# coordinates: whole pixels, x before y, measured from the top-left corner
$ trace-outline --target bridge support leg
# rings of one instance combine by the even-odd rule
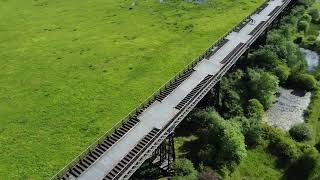
[[[152,158],[154,164],[156,164],[160,169],[166,171],[164,172],[170,173],[172,170],[173,164],[175,161],[175,155],[174,136],[174,132],[172,132],[167,138],[155,151]]]
[[[256,40],[250,47],[252,49],[257,49],[266,44],[267,38],[267,36],[269,28],[267,28]]]
[[[217,111],[220,111],[221,103],[222,105],[221,100],[221,95],[220,91],[221,87],[221,83],[219,80],[215,86],[215,91],[214,98],[215,96],[214,100],[215,104],[214,105]]]
[[[249,52],[249,50],[246,50],[244,53],[239,59],[236,64],[236,66],[240,69],[245,70],[246,68],[249,64],[248,58]]]

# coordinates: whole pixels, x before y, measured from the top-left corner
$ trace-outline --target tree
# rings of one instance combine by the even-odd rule
[[[241,99],[239,94],[235,91],[231,89],[224,91],[224,95],[222,103],[222,110],[224,117],[230,117],[240,115],[244,114],[243,113],[243,109],[241,105]]]
[[[270,47],[264,47],[254,52],[249,58],[251,66],[268,71],[272,73],[276,76],[277,76],[281,83],[283,83],[287,80],[288,76],[289,78],[290,70],[286,64],[278,58],[277,54],[275,52],[274,53]]]
[[[290,85],[296,88],[299,88],[307,91],[311,91],[315,89],[317,86],[317,80],[312,75],[303,73],[304,74],[296,74],[292,76],[291,76],[289,81]]]
[[[229,171],[233,171],[236,165],[240,163],[241,159],[246,156],[246,152],[243,133],[242,135],[239,124],[233,121],[227,121],[222,118],[217,112],[211,111],[212,112],[207,112],[206,117],[207,119],[209,117],[207,126],[208,128],[206,133],[204,133],[200,139],[204,141],[204,146],[198,154],[199,159],[205,164],[209,165],[214,168],[218,170],[225,168],[229,170]]]
[[[298,22],[297,28],[299,32],[302,32],[307,33],[308,29],[309,31],[309,26],[310,26],[308,21],[302,20]]]
[[[214,171],[214,169],[213,171],[211,167],[205,166],[202,164],[200,164],[199,169],[200,172],[198,174],[198,180],[218,180],[222,178]]]
[[[301,124],[294,125],[289,131],[290,134],[292,138],[300,142],[301,141],[310,140],[312,136],[309,128],[305,123],[301,123]]]
[[[313,20],[314,22],[319,20],[320,14],[318,9],[316,8],[312,8],[309,10],[309,14],[312,18],[312,22]]]
[[[197,175],[197,172],[194,167],[192,162],[190,160],[183,158],[179,158],[181,159],[177,159],[175,163],[173,168],[176,176],[172,179],[196,179]]]
[[[271,106],[271,105],[275,99],[275,93],[277,92],[279,85],[279,81],[277,77],[267,72],[261,71],[256,71],[252,69],[248,69],[248,73],[247,74],[249,82],[248,83],[248,93],[250,97],[259,100],[266,110],[267,109]]]
[[[298,158],[301,152],[300,151],[295,142],[295,141],[290,138],[288,138],[284,132],[280,129],[268,126],[264,126],[264,131],[266,135],[270,142],[268,146],[269,151],[274,155],[276,155],[279,159],[279,164],[283,167],[285,167],[291,164]]]
[[[259,120],[257,121],[261,121],[264,114],[264,109],[263,105],[258,101],[260,100],[255,99],[251,99],[248,101],[247,112],[247,117],[249,118],[253,118]]]
[[[297,0],[297,4],[300,5],[302,5],[306,7],[310,7],[315,1],[316,0]]]
[[[283,63],[279,63],[271,72],[278,77],[279,80],[281,84],[284,84],[287,80],[290,74],[290,70],[288,66],[287,65]]]
[[[290,68],[290,72],[293,73],[300,72],[305,70],[307,66],[305,59],[298,46],[294,43],[287,37],[283,35],[283,31],[277,30],[278,31],[273,31],[268,35],[267,42],[267,47],[277,54],[278,57]]]
[[[309,14],[304,14],[300,19],[300,21],[307,21],[309,24],[311,22],[312,18]]]
[[[280,60],[275,52],[273,52],[271,48],[269,48],[263,47],[265,48],[261,48],[253,52],[249,59],[251,65],[258,68],[270,70],[276,67]]]
[[[245,138],[245,144],[250,147],[254,147],[259,144],[261,143],[262,139],[263,131],[261,127],[261,119],[257,119],[257,117],[253,116],[249,118],[243,117],[236,117],[229,120],[232,121],[238,122],[240,123],[242,128],[242,132]],[[263,106],[260,103],[261,107],[263,111]]]
[[[226,76],[222,79],[220,88],[219,93],[220,91],[219,98],[219,102],[220,102],[219,106],[219,110],[225,118],[226,117],[239,116],[243,114],[243,107],[242,109],[243,99],[240,97],[244,97],[243,96],[242,92],[245,86],[242,82],[242,79],[244,75],[243,71],[239,70],[236,71],[231,73]]]
[[[297,180],[306,180],[313,179],[315,180],[320,178],[319,167],[320,169],[320,158],[317,152],[313,151],[309,151],[302,154],[298,159],[293,162],[285,172],[284,179]]]

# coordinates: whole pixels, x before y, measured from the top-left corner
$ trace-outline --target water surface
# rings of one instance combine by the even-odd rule
[[[307,62],[308,67],[308,71],[310,72],[314,72],[316,70],[319,63],[319,55],[315,52],[308,49],[300,48],[300,50],[304,55]]]

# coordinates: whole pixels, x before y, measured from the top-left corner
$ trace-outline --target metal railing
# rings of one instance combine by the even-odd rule
[[[232,27],[230,31],[226,32],[221,38],[213,43],[205,52],[190,63],[187,65],[171,79],[168,81],[144,101],[139,105],[132,111],[121,120],[119,121],[110,129],[104,134],[98,138],[88,147],[68,164],[57,173],[53,176],[52,175],[51,179],[58,179],[63,176],[76,164],[93,150],[94,150],[97,145],[101,143],[109,136],[113,133],[119,128],[133,116],[141,109],[143,109],[148,103],[153,102],[158,95],[167,88],[187,71],[193,68],[210,53],[211,50],[216,47],[219,47],[221,44],[229,34],[237,30],[238,29],[250,20],[250,17],[263,9],[270,0],[267,0],[259,7],[253,12],[252,13],[241,20],[240,23]]]

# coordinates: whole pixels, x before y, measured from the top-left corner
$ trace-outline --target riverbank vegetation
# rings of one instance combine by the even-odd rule
[[[319,141],[320,121],[320,102],[319,79],[320,67],[314,72],[308,72],[306,61],[299,48],[309,48],[320,53],[320,41],[316,39],[320,30],[319,3],[312,1],[300,1],[268,34],[266,44],[251,50],[247,59],[240,61],[236,69],[225,76],[221,81],[219,89],[207,97],[189,117],[181,124],[181,129],[190,133],[184,133],[178,138],[179,144],[180,158],[188,158],[193,164],[192,169],[198,169],[198,179],[297,179],[320,179],[320,173],[320,145]],[[277,91],[280,86],[294,89],[301,92],[312,91],[312,101],[305,113],[305,123],[295,125],[288,131],[275,127],[271,127],[263,121],[264,112],[276,101]],[[178,175],[180,179],[184,178]]]

